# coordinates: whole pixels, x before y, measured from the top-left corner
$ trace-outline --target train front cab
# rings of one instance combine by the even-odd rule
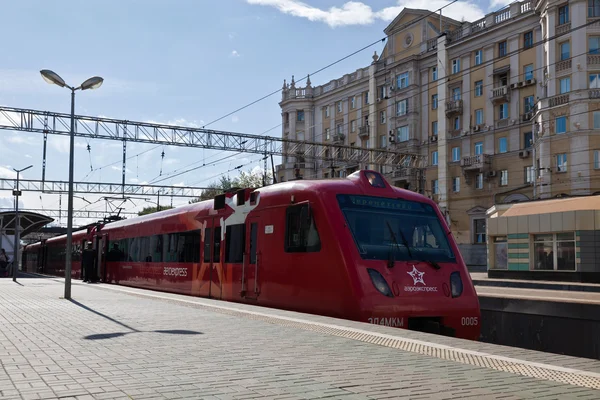
[[[347,227],[340,241],[346,243],[345,256],[352,260],[357,272],[356,290],[361,302],[361,320],[365,322],[477,340],[480,334],[480,312],[478,298],[463,259],[448,227],[435,203],[423,196],[391,187],[380,174],[373,171],[360,171],[348,176],[362,191],[355,194],[336,194],[335,199]]]

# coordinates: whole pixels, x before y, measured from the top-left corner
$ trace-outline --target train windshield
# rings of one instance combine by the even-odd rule
[[[450,246],[446,232],[432,206],[423,203],[399,199],[354,195],[338,195],[337,200],[351,231],[360,254],[363,259],[376,260],[388,260],[392,250],[394,259],[398,261],[409,261],[418,260],[440,262],[455,262],[456,258]]]

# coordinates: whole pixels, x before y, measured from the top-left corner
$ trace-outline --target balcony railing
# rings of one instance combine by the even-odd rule
[[[333,142],[343,142],[345,137],[345,135],[343,133],[333,134]]]
[[[396,179],[403,180],[407,180],[412,178],[416,176],[416,170],[413,168],[407,167],[404,167],[396,169],[393,172],[393,178]]]
[[[491,98],[492,102],[502,103],[505,102],[509,102],[510,100],[510,92],[508,84],[503,86],[497,87],[492,89],[491,92]]]
[[[587,62],[588,66],[591,65],[600,65],[600,55],[593,54],[589,54],[588,56],[587,54]]]
[[[369,125],[364,125],[366,126],[361,126],[359,127],[359,131],[358,133],[361,138],[364,137],[368,137],[370,133]]]
[[[571,22],[556,26],[555,30],[555,34],[557,35],[561,35],[571,30]]]
[[[563,105],[568,103],[569,101],[569,94],[562,94],[553,97],[549,99],[549,106],[552,107]]]
[[[446,115],[448,116],[454,114],[462,114],[463,110],[463,100],[452,100],[446,102]]]
[[[462,158],[461,163],[461,167],[466,171],[475,170],[480,171],[487,167],[491,162],[491,155],[487,154],[480,154],[478,155],[466,156]]]
[[[556,64],[556,72],[566,71],[571,69],[572,65],[572,59],[568,59],[560,61]]]

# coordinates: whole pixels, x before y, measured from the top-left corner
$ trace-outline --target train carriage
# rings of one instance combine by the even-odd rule
[[[447,224],[435,203],[422,195],[393,187],[376,171],[360,170],[344,179],[286,182],[260,188],[229,191],[210,200],[131,219],[100,225],[89,232],[78,233],[78,241],[93,238],[98,257],[98,274],[104,282],[291,310],[436,333],[476,340],[479,336],[480,313],[478,299],[469,274]],[[37,263],[47,248],[43,271],[61,277],[60,261],[64,262],[64,236],[26,247],[25,252],[37,254]]]

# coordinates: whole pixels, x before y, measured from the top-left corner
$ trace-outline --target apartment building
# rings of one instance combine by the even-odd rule
[[[394,185],[422,193],[434,199],[445,213],[468,264],[486,266],[486,210],[495,205],[536,199],[595,193],[600,190],[600,136],[593,131],[600,128],[600,0],[580,1],[545,1],[518,1],[475,22],[461,22],[426,10],[404,9],[385,30],[387,41],[381,56],[374,54],[370,65],[320,86],[312,86],[310,79],[301,87],[293,80],[283,85],[281,106],[284,138],[365,148],[383,148],[400,153],[417,153],[426,161],[422,164],[377,167],[346,161],[335,154],[325,153],[326,162],[288,154],[277,168],[278,180],[342,177],[359,168],[379,168]]]

